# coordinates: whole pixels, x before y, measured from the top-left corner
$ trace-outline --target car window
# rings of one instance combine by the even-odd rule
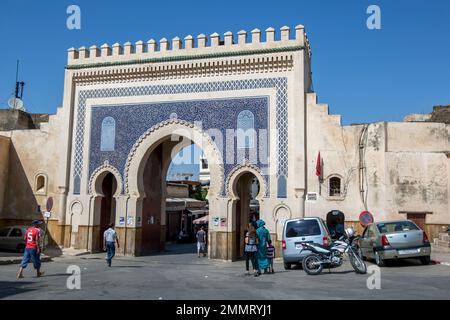
[[[363,232],[362,237],[365,238],[368,236],[368,229],[370,228],[366,227]]]
[[[17,228],[13,228],[9,236],[10,237],[22,237],[23,235],[21,230]]]
[[[330,235],[330,233],[328,227],[324,221],[325,220],[321,220],[322,224],[323,227],[328,235]]]
[[[286,230],[286,236],[287,238],[298,237],[321,235],[321,230],[319,224],[317,220],[299,220],[297,221],[291,221],[287,223]]]
[[[419,230],[419,228],[413,223],[409,221],[396,221],[398,222],[394,222],[382,223],[378,224],[377,227],[380,233],[386,233],[403,232],[413,230]]]
[[[374,227],[375,226],[371,225],[368,227],[368,236],[369,238],[373,238],[375,236]]]
[[[0,237],[5,237],[7,236],[10,229],[11,228],[1,228],[0,231]]]

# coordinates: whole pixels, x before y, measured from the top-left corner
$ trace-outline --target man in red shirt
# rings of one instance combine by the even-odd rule
[[[33,261],[33,265],[37,273],[37,277],[41,277],[44,273],[40,271],[41,264],[40,257],[41,250],[40,245],[40,233],[41,231],[38,226],[42,222],[38,220],[34,220],[32,223],[32,227],[28,228],[25,235],[26,245],[22,262],[21,261],[19,272],[17,276],[18,279],[23,278],[23,269],[25,269],[30,261],[31,260]]]

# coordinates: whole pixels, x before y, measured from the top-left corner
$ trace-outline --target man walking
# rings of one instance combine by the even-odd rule
[[[32,223],[32,227],[28,228],[25,235],[26,246],[25,249],[24,254],[17,277],[18,279],[23,278],[23,271],[27,266],[31,259],[34,267],[37,273],[37,277],[40,277],[44,274],[40,270],[41,265],[40,254],[41,253],[40,240],[41,231],[38,226],[42,222],[38,220],[34,220]]]
[[[115,255],[115,245],[117,242],[117,248],[120,248],[117,234],[115,230],[114,229],[114,225],[112,222],[108,227],[108,228],[104,233],[104,248],[103,248],[107,253],[107,258],[106,258],[108,267],[111,267],[112,260]]]
[[[204,257],[206,256],[206,232],[205,232],[203,227],[201,227],[199,231],[198,231],[196,235],[197,241],[197,250],[198,258],[200,258],[200,251],[202,252]]]

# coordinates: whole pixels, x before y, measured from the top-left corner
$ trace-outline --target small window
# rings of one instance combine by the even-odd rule
[[[375,234],[373,225],[372,225],[368,227],[368,233],[367,231],[368,238],[371,238],[375,237]]]
[[[249,110],[243,110],[238,114],[237,121],[237,148],[254,148],[255,146],[256,135],[255,126],[255,118],[253,113]]]
[[[208,169],[208,164],[206,160],[207,159],[201,159],[202,167],[202,169]]]
[[[36,179],[35,192],[39,194],[46,194],[47,180],[45,175],[41,174],[36,177]]]
[[[0,231],[0,237],[5,237],[7,236],[10,229],[11,228],[1,228]]]
[[[115,145],[116,127],[116,123],[115,119],[109,116],[105,118],[104,118],[101,125],[101,132],[100,151],[115,151]]]
[[[12,230],[9,236],[10,237],[22,237],[23,235],[21,230],[17,228],[16,228],[12,229]]]
[[[366,227],[363,232],[362,237],[363,238],[367,238],[368,236],[368,229],[370,228]]]
[[[331,177],[329,180],[329,196],[334,197],[342,196],[341,195],[341,179],[338,177]]]

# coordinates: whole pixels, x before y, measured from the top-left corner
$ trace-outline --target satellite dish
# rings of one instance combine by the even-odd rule
[[[8,104],[11,109],[25,111],[25,109],[23,101],[20,99],[15,97],[8,100]]]

